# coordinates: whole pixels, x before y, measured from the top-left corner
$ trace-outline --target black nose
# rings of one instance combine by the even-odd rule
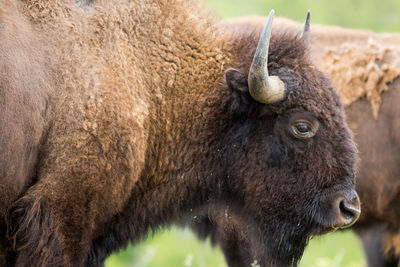
[[[343,196],[340,196],[337,200],[338,216],[334,226],[336,228],[347,228],[354,224],[359,217],[361,211],[359,198],[357,194],[353,189],[351,192]]]

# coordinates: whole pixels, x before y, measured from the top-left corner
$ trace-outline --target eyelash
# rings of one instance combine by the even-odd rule
[[[315,136],[317,130],[310,122],[306,121],[296,121],[296,122],[292,124],[290,128],[292,133],[296,138],[303,139],[308,139],[313,137],[314,136]],[[306,132],[302,132],[298,127],[300,126],[306,126],[308,131]]]

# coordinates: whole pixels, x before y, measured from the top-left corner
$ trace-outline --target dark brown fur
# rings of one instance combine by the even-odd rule
[[[226,82],[223,77],[227,67],[234,67],[247,74],[257,42],[258,34],[220,32],[192,1],[165,1],[157,0],[117,1],[9,0],[1,4],[0,52],[1,64],[1,93],[0,144],[7,149],[0,152],[0,176],[2,201],[0,206],[2,258],[4,264],[20,266],[101,266],[107,255],[132,241],[140,239],[150,230],[166,225],[194,212],[204,214],[208,209],[223,210],[228,206],[239,220],[249,226],[242,230],[258,245],[261,264],[295,265],[301,256],[309,236],[331,227],[336,215],[324,208],[339,194],[352,190],[356,157],[351,135],[344,120],[342,105],[327,79],[309,62],[306,43],[294,33],[273,32],[269,61],[269,72],[285,81],[288,92],[283,101],[272,105],[261,105],[249,96],[246,78]],[[320,122],[320,129],[312,140],[297,140],[288,133],[288,120],[294,116],[304,116]]]
[[[369,100],[362,98],[352,103],[346,108],[346,112],[350,128],[355,132],[355,139],[359,149],[361,160],[358,170],[356,187],[362,201],[362,213],[360,218],[353,228],[362,239],[369,267],[398,267],[400,250],[400,160],[400,111],[399,107],[400,99],[400,78],[396,78],[389,86],[389,90],[381,94],[382,102],[378,118],[374,118]],[[192,222],[192,226],[201,236],[205,236],[209,233],[215,242],[221,245],[224,252],[229,266],[232,267],[249,265],[254,258],[252,245],[242,233],[240,222],[231,217],[226,217],[219,214],[212,214],[210,221],[206,218],[199,222]],[[400,36],[385,34],[381,35],[364,31],[350,30],[333,27],[316,26],[311,28],[311,57],[318,61],[323,54],[323,50],[328,47],[340,49],[342,44],[347,43],[363,46],[371,38],[383,45],[394,45]],[[227,30],[248,32],[261,31],[265,19],[255,18],[246,18],[221,23],[220,26]],[[277,24],[283,29],[288,28],[301,29],[302,25],[282,18]]]

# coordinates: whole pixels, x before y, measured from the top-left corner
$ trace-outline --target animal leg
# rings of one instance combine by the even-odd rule
[[[386,226],[377,226],[371,228],[358,231],[358,234],[361,238],[365,254],[367,259],[367,263],[369,267],[400,267],[400,261],[399,257],[394,255],[390,250],[389,253],[385,253],[387,239]]]
[[[249,240],[246,239],[235,222],[231,220],[228,220],[222,217],[214,216],[211,221],[207,215],[198,220],[190,223],[190,227],[194,230],[201,239],[203,239],[209,236],[213,243],[219,244],[222,250],[229,267],[235,267],[250,266],[252,262],[252,255]]]

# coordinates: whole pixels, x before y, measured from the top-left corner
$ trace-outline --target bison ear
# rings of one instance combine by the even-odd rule
[[[235,69],[230,68],[225,71],[225,77],[226,83],[231,92],[229,107],[229,111],[233,113],[240,114],[246,113],[249,111],[252,98],[251,97],[249,92],[248,83],[246,75],[239,71]]]

